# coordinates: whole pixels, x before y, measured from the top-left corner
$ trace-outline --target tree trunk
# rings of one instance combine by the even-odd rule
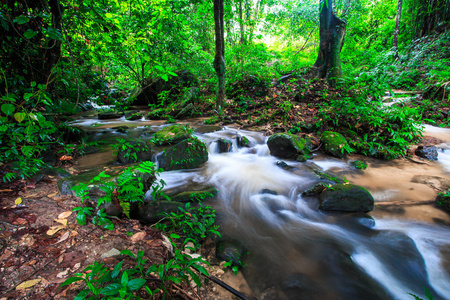
[[[326,78],[330,85],[334,86],[336,82],[336,79],[342,75],[340,56],[341,49],[344,43],[344,39],[346,26],[346,22],[341,20],[334,15],[333,10],[333,0],[321,0],[320,5],[320,41],[318,57],[314,65],[317,70],[317,77],[322,78]]]
[[[223,0],[214,0],[214,12],[215,30],[216,46],[216,50],[215,57],[213,65],[218,77],[218,86],[216,106],[223,107],[225,96],[225,65],[224,52],[225,48],[224,41],[224,15]]]
[[[240,0],[239,3],[239,17],[240,35],[240,44],[244,44],[245,43],[244,38],[244,23],[243,16],[242,1],[244,0]]]
[[[403,0],[398,0],[397,13],[396,18],[396,22],[393,39],[393,44],[394,58],[397,59],[398,59],[398,43],[399,27],[401,16],[402,8],[402,4]]]

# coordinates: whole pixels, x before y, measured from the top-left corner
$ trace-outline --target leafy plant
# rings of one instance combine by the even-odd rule
[[[100,190],[106,194],[97,200],[97,208],[107,203],[111,202],[122,209],[123,214],[129,217],[131,203],[136,202],[143,202],[145,193],[144,188],[144,183],[141,177],[149,176],[150,180],[153,180],[151,187],[153,197],[166,197],[162,190],[165,184],[163,180],[155,181],[156,175],[162,170],[157,170],[154,163],[148,161],[140,164],[136,167],[131,167],[124,170],[114,179],[103,171],[88,182],[90,184],[80,183],[71,188],[82,201],[91,200],[90,195],[90,185],[96,184]],[[92,221],[95,224],[103,227],[107,229],[115,228],[102,208],[98,210]],[[73,210],[78,212],[77,217],[77,222],[83,226],[86,222],[86,215],[92,215],[92,209],[78,207]]]
[[[131,160],[135,162],[139,161],[138,160],[137,154],[141,152],[147,151],[150,149],[150,145],[138,138],[138,140],[136,141],[128,141],[124,139],[117,139],[118,143],[113,145],[113,147],[117,152],[121,152],[126,159]]]
[[[200,201],[197,207],[191,207],[191,203],[187,202],[184,207],[179,207],[177,212],[168,213],[164,211],[161,215],[172,222],[168,225],[163,223],[157,223],[156,227],[161,230],[165,231],[169,231],[173,230],[181,233],[186,237],[193,240],[198,243],[204,238],[210,235],[216,235],[220,236],[220,234],[217,230],[219,226],[214,225],[216,217],[215,210],[208,206],[204,206]]]

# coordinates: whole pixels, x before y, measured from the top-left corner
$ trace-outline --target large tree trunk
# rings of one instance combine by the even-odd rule
[[[225,96],[225,65],[224,52],[225,48],[224,41],[224,15],[223,0],[214,0],[214,12],[215,30],[216,46],[216,50],[215,57],[213,65],[218,77],[218,86],[216,106],[223,107]]]
[[[397,13],[396,18],[396,22],[393,39],[393,44],[394,58],[397,59],[398,59],[398,43],[399,27],[402,9],[402,4],[403,0],[398,0]]]
[[[344,41],[346,22],[341,20],[334,15],[333,10],[333,0],[321,0],[320,5],[320,41],[318,57],[314,65],[317,69],[317,77],[327,79],[330,85],[334,86],[336,82],[336,79],[342,75],[341,67],[340,54]]]
[[[244,36],[244,25],[243,14],[242,1],[244,0],[240,0],[239,3],[239,18],[240,36],[240,44],[244,44],[245,43]]]

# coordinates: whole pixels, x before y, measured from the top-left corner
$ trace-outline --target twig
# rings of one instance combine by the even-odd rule
[[[227,284],[217,278],[213,276],[205,276],[208,278],[212,281],[219,285],[239,298],[245,300],[251,300],[253,299],[249,298],[240,292],[236,290]]]
[[[183,291],[185,290],[175,284],[172,285],[179,291],[177,292],[180,292],[184,295],[179,295],[183,297],[184,296],[186,296],[188,299],[193,300],[198,300],[194,298],[185,291]],[[200,299],[199,297],[198,299]]]

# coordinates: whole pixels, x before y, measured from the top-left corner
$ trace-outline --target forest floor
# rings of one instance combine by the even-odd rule
[[[39,182],[25,181],[0,186],[0,286],[0,299],[73,299],[85,284],[77,283],[61,287],[61,283],[77,272],[81,272],[96,261],[104,263],[106,267],[112,269],[120,260],[124,259],[124,268],[132,268],[137,263],[127,256],[118,256],[121,250],[127,249],[135,253],[143,249],[145,258],[152,264],[161,264],[170,259],[170,246],[161,233],[142,225],[138,221],[126,219],[112,219],[116,227],[112,232],[91,224],[80,226],[76,220],[76,213],[71,210],[81,203],[75,196],[61,196],[57,187],[58,176],[46,175]],[[320,103],[334,97],[339,97],[347,92],[330,88],[322,81],[318,80],[306,85],[300,91],[298,84],[288,82],[276,85],[271,88],[260,87],[253,82],[244,82],[232,88],[240,93],[237,101],[229,102],[223,113],[229,117],[228,121],[240,125],[242,129],[262,131],[268,135],[278,132],[284,132],[296,127],[302,132],[308,132],[318,113]],[[181,299],[235,299],[226,291],[210,282],[201,288],[177,285],[172,286],[174,295]],[[224,272],[210,247],[205,246],[202,253],[214,266],[208,267],[210,274],[216,276],[229,283],[238,290],[250,293],[243,278]],[[69,166],[65,169],[74,175],[78,172],[75,166]],[[206,107],[203,110],[205,114],[211,109]],[[426,143],[433,144],[433,140]]]

